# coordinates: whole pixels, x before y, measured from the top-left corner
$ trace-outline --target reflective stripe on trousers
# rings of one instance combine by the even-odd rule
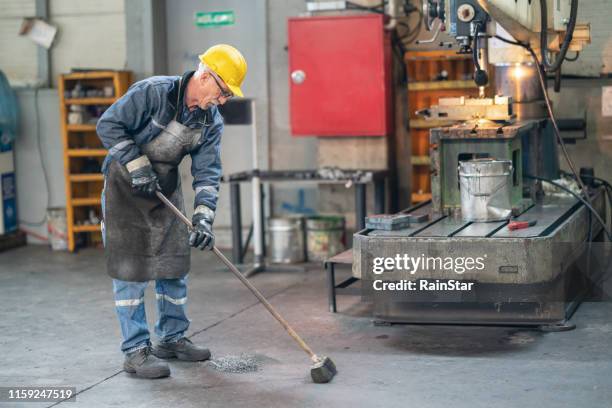
[[[121,350],[127,353],[146,346],[150,344],[150,335],[145,314],[144,295],[148,282],[131,282],[113,279],[113,286],[115,306],[121,329],[123,339]],[[185,314],[185,307],[187,300],[187,291],[186,287],[187,277],[179,279],[161,279],[155,281],[155,286],[158,320],[155,326],[155,333],[159,340],[165,342],[171,342],[180,339],[188,329],[190,323]]]

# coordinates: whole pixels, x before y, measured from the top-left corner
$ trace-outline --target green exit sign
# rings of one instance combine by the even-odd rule
[[[195,25],[198,27],[213,27],[231,25],[235,24],[235,15],[233,11],[220,11],[216,12],[195,12]]]

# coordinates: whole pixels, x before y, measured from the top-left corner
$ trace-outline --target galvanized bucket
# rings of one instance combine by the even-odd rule
[[[272,263],[297,263],[305,261],[305,255],[303,217],[285,217],[271,218],[268,220],[269,242],[268,253],[269,251],[269,258]]]
[[[511,199],[511,186],[513,169],[512,162],[507,160],[497,160],[489,158],[459,161],[458,171],[460,182],[461,206],[462,217],[464,221],[483,222],[502,221],[508,219],[511,215],[512,210]]]
[[[345,218],[342,216],[331,216],[315,216],[307,218],[306,222],[307,242],[307,256],[309,261],[323,261],[345,250]]]

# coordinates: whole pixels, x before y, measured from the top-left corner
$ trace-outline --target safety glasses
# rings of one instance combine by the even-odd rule
[[[215,73],[211,72],[211,75],[219,88],[221,92],[221,96],[228,99],[234,96],[232,92],[224,90]]]

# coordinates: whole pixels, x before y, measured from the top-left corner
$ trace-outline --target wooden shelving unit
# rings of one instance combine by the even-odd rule
[[[104,178],[102,174],[93,173],[91,174],[84,173],[82,174],[73,174],[69,176],[70,181],[73,182],[80,182],[99,181],[103,181],[103,177]]]
[[[96,156],[105,157],[107,153],[106,149],[83,148],[76,149],[68,149],[66,153],[69,157],[92,157]]]
[[[78,242],[96,244],[101,242],[101,227],[99,223],[90,223],[90,215],[92,211],[96,218],[101,219],[101,194],[104,179],[100,171],[101,165],[107,153],[101,144],[96,134],[97,116],[127,91],[132,79],[131,71],[93,71],[60,75],[58,86],[60,101],[60,118],[64,156],[64,170],[66,190],[66,205],[68,250],[74,251]],[[113,97],[87,97],[83,95],[73,95],[73,91],[78,83],[84,92],[88,91],[113,87]],[[85,106],[84,123],[67,123],[71,105]],[[88,234],[83,240],[78,240],[78,234]]]
[[[438,99],[443,97],[466,96],[478,96],[478,90],[472,79],[474,67],[470,55],[460,55],[453,51],[410,51],[405,54],[405,59],[408,70],[408,107],[410,114],[410,133],[412,153],[411,161],[413,174],[412,187],[412,202],[416,203],[431,199],[429,147],[429,130],[433,128],[448,125],[451,121],[429,121],[415,115],[415,111],[427,108],[438,103]],[[445,70],[447,75],[442,75]]]
[[[66,127],[67,131],[73,132],[94,131],[95,131],[97,125],[93,124],[67,124]]]
[[[64,104],[69,105],[109,105],[115,102],[116,98],[112,97],[91,97],[89,98],[70,98],[64,100]],[[84,80],[79,80],[82,81]]]

